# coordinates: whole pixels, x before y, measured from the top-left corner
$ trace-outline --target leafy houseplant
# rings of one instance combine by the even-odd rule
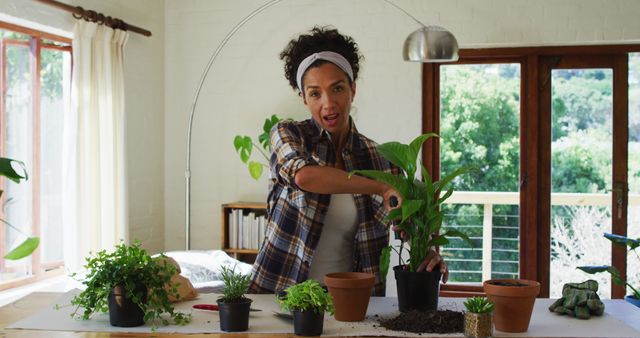
[[[219,309],[220,325],[221,330],[231,332],[246,331],[248,326],[250,307],[252,300],[246,297],[245,294],[250,283],[251,279],[251,275],[244,275],[235,272],[235,268],[229,268],[223,265],[221,268],[221,276],[225,286],[223,294],[217,301]]]
[[[38,237],[30,237],[15,226],[0,218],[0,221],[8,226],[12,229],[24,235],[27,239],[4,256],[5,259],[16,260],[26,257],[35,251],[39,244],[40,240]],[[8,178],[16,183],[20,183],[22,179],[27,181],[28,177],[25,166],[23,162],[7,158],[0,157],[0,175]],[[22,170],[22,174],[17,173],[11,163],[16,163]],[[0,189],[0,196],[2,196],[3,191]]]
[[[331,297],[327,292],[316,280],[308,279],[307,281],[291,286],[285,289],[285,294],[278,297],[282,309],[293,313],[294,321],[294,331],[296,335],[309,336],[318,336],[322,334],[323,328],[324,313],[328,312],[333,315],[335,311]]]
[[[448,237],[458,237],[472,244],[466,234],[456,230],[451,230],[441,233],[441,229],[444,215],[440,207],[453,193],[452,181],[458,176],[469,171],[471,167],[462,167],[447,175],[439,181],[433,182],[425,166],[418,161],[417,166],[418,155],[423,143],[431,137],[438,136],[432,132],[417,137],[409,145],[396,142],[381,143],[377,148],[384,158],[401,169],[402,174],[398,176],[377,170],[355,170],[350,175],[359,174],[390,185],[400,194],[403,200],[401,207],[391,210],[385,220],[398,222],[399,229],[407,234],[409,245],[409,260],[407,265],[402,260],[403,241],[399,250],[400,264],[394,268],[396,276],[400,310],[404,312],[414,308],[423,309],[436,309],[440,277],[440,272],[436,269],[431,272],[421,272],[416,276],[417,268],[432,249],[449,243]],[[380,260],[380,274],[384,277],[388,271],[391,247],[387,247],[382,252]],[[416,170],[421,170],[422,180],[416,178]],[[431,284],[430,289],[424,287],[425,283]]]
[[[251,177],[257,180],[261,177],[263,171],[263,167],[268,167],[269,157],[267,154],[271,152],[270,139],[270,131],[273,126],[283,119],[274,114],[270,118],[266,118],[263,127],[263,132],[258,136],[258,140],[262,149],[254,143],[250,136],[235,135],[234,142],[234,146],[236,151],[239,155],[243,163],[247,164]],[[250,160],[254,146],[265,159],[266,163],[251,161]]]
[[[139,241],[130,246],[123,243],[116,245],[115,250],[109,254],[106,250],[99,251],[94,257],[87,257],[86,262],[87,275],[83,282],[87,288],[72,299],[71,304],[77,306],[71,316],[87,320],[96,312],[109,312],[111,325],[116,326],[139,326],[150,320],[154,330],[158,321],[165,325],[171,323],[160,315],[167,312],[176,325],[183,325],[190,322],[192,316],[175,311],[169,299],[165,284],[169,283],[176,269],[173,265],[161,263],[154,259],[141,247]],[[177,299],[179,296],[176,285],[172,285],[170,291]],[[132,306],[129,309],[125,304]],[[122,309],[125,313],[121,314]]]
[[[463,303],[467,310],[464,316],[464,332],[466,337],[483,338],[493,336],[492,312],[493,312],[495,306],[491,301],[483,297],[473,297],[468,299]]]
[[[593,274],[606,271],[611,274],[613,282],[619,285],[625,285],[634,293],[625,297],[626,300],[638,307],[640,307],[640,291],[625,280],[621,278],[619,270],[613,266],[604,265],[602,266],[582,266],[576,267],[579,269],[590,274]],[[628,247],[628,250],[633,251],[637,258],[640,259],[640,257],[636,251],[636,250],[640,245],[640,239],[633,239],[623,236],[608,233],[604,233],[604,237],[611,241],[615,245]]]

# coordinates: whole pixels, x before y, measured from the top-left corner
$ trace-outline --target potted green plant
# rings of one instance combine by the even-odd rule
[[[274,114],[270,117],[265,119],[263,126],[263,132],[258,136],[258,140],[262,149],[256,144],[255,144],[250,136],[236,135],[233,142],[235,150],[239,155],[243,163],[247,164],[251,177],[257,180],[262,176],[264,166],[268,168],[269,156],[266,154],[271,152],[270,139],[270,131],[273,126],[283,119]],[[250,160],[254,148],[258,150],[265,160],[265,163]]]
[[[0,218],[0,221],[14,230],[27,237],[23,242],[4,256],[5,259],[16,260],[23,258],[33,253],[38,247],[40,239],[37,237],[33,237],[26,234],[17,227],[11,224],[5,220]],[[16,183],[20,183],[22,179],[23,181],[28,179],[26,168],[23,162],[8,158],[0,157],[0,175],[5,177]],[[22,173],[19,173],[14,169],[13,164],[14,164],[21,169]],[[1,197],[4,191],[0,189],[0,195]]]
[[[590,274],[593,274],[601,272],[607,272],[611,275],[613,282],[619,285],[624,285],[631,290],[632,294],[625,296],[625,300],[631,303],[637,307],[640,307],[640,293],[637,288],[634,287],[625,280],[621,278],[619,270],[613,266],[607,265],[603,265],[601,266],[582,266],[576,267],[579,269]],[[628,250],[634,252],[636,257],[640,258],[636,251],[636,250],[640,245],[640,239],[633,239],[623,236],[608,233],[604,233],[604,237],[611,241],[615,245],[628,247]]]
[[[466,337],[481,338],[491,337],[493,334],[492,314],[494,309],[494,304],[488,299],[484,297],[473,297],[468,299],[463,303],[467,311],[464,316],[464,333]]]
[[[235,272],[235,268],[229,268],[223,265],[221,268],[221,276],[225,286],[222,296],[217,299],[219,313],[221,331],[233,332],[246,331],[248,327],[250,307],[252,300],[246,297],[245,294],[250,283],[251,279],[251,275],[244,275]]]
[[[281,308],[284,310],[292,312],[294,320],[294,334],[302,336],[318,336],[322,334],[323,330],[324,313],[328,312],[333,315],[335,311],[331,297],[323,287],[316,280],[310,279],[304,282],[296,284],[285,289],[284,295],[278,296]]]
[[[171,277],[177,270],[173,265],[161,263],[157,260],[152,258],[141,246],[140,242],[136,242],[130,246],[123,243],[116,245],[114,252],[100,251],[94,256],[86,258],[86,264],[87,274],[83,281],[86,289],[72,299],[71,304],[77,306],[71,316],[87,320],[96,312],[109,312],[110,322],[113,326],[127,327],[138,326],[151,321],[153,330],[159,321],[165,326],[171,323],[160,315],[167,313],[176,325],[183,325],[189,322],[192,316],[175,311],[169,299],[165,284],[170,283]],[[169,290],[175,298],[179,298],[178,290],[174,287]]]
[[[356,170],[351,173],[365,176],[390,185],[400,194],[403,200],[401,207],[390,210],[385,220],[391,222],[398,222],[398,228],[406,234],[409,244],[409,260],[406,265],[402,260],[403,240],[399,250],[400,264],[394,268],[397,285],[399,308],[403,313],[412,309],[427,310],[437,310],[439,287],[441,273],[437,268],[430,272],[425,271],[417,272],[418,266],[432,249],[449,243],[448,237],[458,237],[472,244],[467,235],[457,230],[448,230],[441,233],[442,224],[444,215],[440,207],[453,192],[452,181],[458,176],[471,170],[471,167],[462,167],[450,173],[440,180],[433,182],[424,164],[419,161],[417,165],[419,151],[426,140],[437,135],[433,133],[420,135],[408,145],[397,142],[389,142],[378,145],[377,149],[386,159],[401,169],[402,173],[398,176],[377,170]],[[380,272],[382,277],[386,276],[389,266],[391,247],[387,247],[382,252],[380,260]],[[422,181],[416,178],[417,169],[422,171]]]

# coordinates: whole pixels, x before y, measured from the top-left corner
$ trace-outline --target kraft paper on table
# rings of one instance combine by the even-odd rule
[[[640,337],[640,333],[615,317],[611,313],[625,314],[640,319],[640,310],[625,302],[604,301],[607,307],[602,317],[595,317],[589,320],[581,320],[551,313],[547,309],[553,300],[545,299],[537,299],[528,332],[519,334],[495,332],[494,336],[574,337]],[[41,311],[9,326],[10,329],[25,329],[65,331],[116,332],[151,332],[151,325],[130,328],[110,327],[108,314],[98,314],[86,321],[73,319],[69,316],[75,308],[67,306],[74,295],[78,294],[80,290],[72,290],[61,296],[57,301]],[[378,321],[383,318],[388,318],[398,315],[397,299],[392,297],[371,297],[366,318],[361,322],[338,322],[331,315],[325,314],[323,336],[409,336],[429,337],[431,335],[388,330],[379,326]],[[158,326],[156,332],[161,333],[220,333],[218,312],[191,309],[193,304],[214,304],[219,294],[201,294],[198,299],[176,304],[176,310],[192,314],[192,322],[185,326]],[[280,311],[273,295],[248,295],[253,301],[252,307],[263,311],[250,312],[249,333],[293,333],[292,321],[278,317],[273,313]],[[464,298],[448,298],[440,297],[439,308],[461,311],[465,308],[462,304]],[[462,332],[444,336],[463,337]],[[55,309],[56,304],[62,308]],[[441,333],[433,336],[443,336]]]

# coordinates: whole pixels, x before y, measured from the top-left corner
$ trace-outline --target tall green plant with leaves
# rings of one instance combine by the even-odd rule
[[[270,139],[269,133],[273,126],[283,119],[274,114],[270,117],[265,119],[263,126],[263,132],[258,136],[259,146],[253,142],[252,138],[249,136],[236,135],[233,142],[235,149],[243,163],[247,164],[251,177],[257,180],[262,176],[264,166],[268,168],[269,158],[267,154],[271,152]],[[257,149],[264,159],[265,163],[250,160],[253,152],[253,148]]]
[[[28,238],[4,256],[5,259],[16,260],[26,257],[35,251],[38,246],[40,241],[39,237],[33,237],[28,235],[17,227],[2,219],[0,221],[14,230]],[[23,162],[7,158],[0,157],[0,176],[3,176],[16,183],[19,183],[23,180],[27,180],[28,176],[25,165]],[[18,173],[11,164],[14,163],[21,169],[22,173]],[[0,189],[0,197],[4,191]]]
[[[375,170],[355,170],[350,175],[359,174],[390,185],[400,194],[403,200],[401,207],[392,209],[384,220],[389,222],[396,221],[400,230],[406,233],[410,245],[408,266],[410,271],[415,271],[431,249],[449,243],[448,237],[458,237],[471,243],[467,235],[457,230],[448,230],[440,234],[444,215],[440,207],[453,193],[452,181],[458,176],[470,171],[472,167],[460,167],[440,180],[434,183],[425,166],[417,158],[424,142],[432,137],[438,137],[434,132],[419,136],[408,145],[397,142],[389,142],[378,145],[377,149],[386,159],[401,169],[402,173],[398,176],[386,172]],[[380,261],[380,269],[382,276],[386,276],[389,266],[391,247],[387,247],[383,250]],[[402,266],[402,251],[404,242],[401,243],[399,254]],[[417,170],[421,170],[422,180],[416,179]]]
[[[603,265],[601,266],[582,266],[576,267],[579,269],[590,274],[593,274],[603,272],[608,272],[611,276],[614,283],[620,285],[625,285],[630,288],[634,296],[638,299],[640,299],[640,286],[636,288],[623,279],[622,279],[619,271],[616,267],[608,265]],[[632,251],[640,261],[640,255],[635,251],[640,245],[640,238],[634,239],[609,233],[604,233],[604,237],[611,241],[615,245],[628,247],[628,250]]]

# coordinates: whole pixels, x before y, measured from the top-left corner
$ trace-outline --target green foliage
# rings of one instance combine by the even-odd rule
[[[16,260],[26,257],[33,253],[38,247],[40,240],[38,237],[31,237],[26,234],[16,227],[1,218],[0,221],[28,238],[25,241],[12,250],[4,256],[5,259]],[[23,162],[7,158],[0,157],[0,176],[6,177],[15,183],[19,183],[23,180],[27,180],[28,178],[26,168]],[[12,163],[17,164],[21,169],[22,173],[19,173],[13,168]],[[0,189],[0,195],[1,197],[4,191]]]
[[[221,266],[221,276],[223,281],[225,285],[225,289],[223,291],[223,295],[219,299],[220,301],[227,302],[236,302],[240,300],[244,300],[246,297],[244,296],[251,281],[251,275],[244,275],[235,272],[235,268],[230,268],[225,266]]]
[[[458,237],[470,243],[467,235],[457,230],[452,229],[441,232],[444,215],[440,207],[453,192],[452,182],[459,176],[470,171],[472,167],[462,167],[457,169],[445,176],[439,181],[433,182],[426,168],[418,159],[418,155],[423,143],[428,139],[437,135],[432,133],[419,136],[408,145],[397,142],[390,142],[379,145],[378,149],[385,158],[402,170],[402,174],[398,176],[375,170],[355,170],[350,175],[359,174],[387,184],[399,192],[403,200],[401,207],[391,211],[387,217],[386,221],[398,221],[398,227],[408,235],[410,244],[409,253],[409,271],[416,271],[419,265],[433,247],[445,245],[449,243],[448,237]],[[381,273],[384,277],[388,270],[389,253],[383,251],[380,265]],[[422,170],[422,181],[418,180],[415,175],[418,168]]]
[[[637,299],[640,299],[640,295],[639,288],[634,287],[622,278],[618,269],[613,266],[605,265],[600,266],[579,266],[577,268],[587,273],[592,274],[603,272],[608,272],[611,276],[614,283],[620,285],[625,285],[630,288]],[[638,259],[640,259],[636,250],[640,245],[640,238],[636,239],[632,239],[627,237],[608,233],[604,233],[604,237],[611,241],[615,245],[628,247],[628,250],[633,251]]]
[[[331,297],[328,293],[316,280],[310,279],[302,283],[296,284],[285,289],[286,295],[282,296],[278,298],[281,308],[288,311],[301,310],[299,311],[312,310],[317,313],[327,312],[333,315],[335,311]]]
[[[464,303],[464,305],[469,312],[476,313],[489,313],[493,311],[495,306],[493,302],[488,299],[484,297],[473,297],[467,299]]]
[[[263,170],[263,166],[268,168],[269,156],[264,152],[271,152],[270,139],[270,131],[273,126],[282,120],[281,118],[274,114],[270,117],[265,119],[263,126],[263,132],[257,137],[262,148],[258,147],[249,136],[236,135],[233,142],[235,150],[239,155],[242,162],[247,164],[251,177],[257,180],[261,177]],[[263,163],[255,161],[250,161],[251,156],[254,148],[260,152],[266,163]]]
[[[170,284],[171,276],[176,273],[176,268],[170,264],[160,263],[155,259],[151,258],[147,252],[140,247],[140,243],[136,241],[133,245],[129,246],[123,243],[116,245],[115,250],[110,253],[105,250],[99,251],[95,256],[86,258],[87,275],[83,282],[87,288],[72,299],[71,304],[77,306],[71,316],[87,320],[94,312],[108,312],[108,297],[113,288],[118,285],[123,285],[127,297],[140,307],[144,313],[145,322],[151,321],[154,330],[158,321],[164,325],[170,325],[169,321],[160,315],[167,313],[176,325],[184,325],[190,322],[191,315],[174,311],[174,307],[171,303],[165,285],[169,284],[171,294],[177,299],[179,298],[178,285]],[[147,302],[143,301],[141,287],[147,287]]]

